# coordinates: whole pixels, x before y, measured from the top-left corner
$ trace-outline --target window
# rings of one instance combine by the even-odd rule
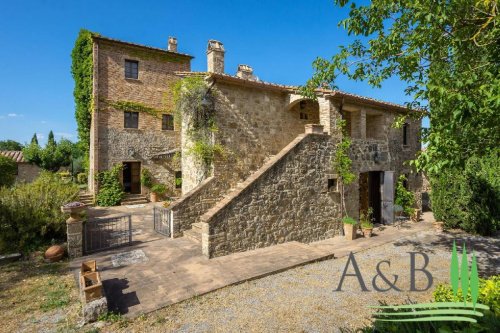
[[[125,111],[124,114],[124,127],[127,128],[138,128],[138,121],[139,113],[137,112],[129,112]]]
[[[327,181],[327,188],[328,192],[337,192],[338,190],[338,183],[336,178],[328,178]]]
[[[125,60],[125,78],[132,79],[138,79],[138,61],[129,60]]]
[[[404,178],[405,177],[402,182],[403,187],[407,190],[409,190],[409,186],[408,182],[409,174],[404,174]]]
[[[182,188],[182,171],[176,171],[175,174],[175,188],[178,189]]]
[[[300,119],[302,119],[307,120],[308,118],[308,114],[306,113],[300,112]]]
[[[409,124],[407,123],[406,122],[403,126],[403,145],[408,145],[408,136]]]
[[[162,117],[162,130],[169,130],[173,131],[174,129],[174,119],[173,115],[169,114],[163,114]]]

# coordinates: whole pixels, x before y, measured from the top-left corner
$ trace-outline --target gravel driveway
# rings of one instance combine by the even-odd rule
[[[435,234],[429,231],[391,243],[362,251],[354,255],[369,292],[361,292],[357,277],[346,277],[340,293],[336,291],[341,276],[348,259],[347,257],[319,262],[234,286],[227,287],[209,294],[194,298],[137,318],[129,322],[120,322],[100,329],[104,332],[314,332],[337,332],[341,328],[355,328],[364,326],[370,323],[371,310],[366,306],[375,305],[379,302],[400,303],[408,301],[420,302],[432,299],[432,291],[437,284],[448,280],[452,240],[456,239],[459,245],[465,239],[468,248],[474,247],[477,255],[482,275],[499,273],[500,239],[471,236],[460,233]],[[421,251],[429,256],[428,270],[433,274],[434,284],[427,292],[409,292],[410,282],[410,251]],[[394,274],[398,275],[396,286],[403,291],[377,292],[373,290],[372,279],[377,274],[376,267],[380,260],[390,260],[390,267],[383,263],[380,268],[390,282],[394,281]],[[417,272],[417,288],[424,288],[427,283],[421,272]],[[381,288],[388,287],[381,278],[376,278],[377,285]],[[416,267],[421,267],[423,262],[422,257],[417,255]],[[349,273],[354,272],[351,265]]]

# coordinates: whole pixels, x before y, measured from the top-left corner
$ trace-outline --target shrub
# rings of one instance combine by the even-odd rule
[[[15,180],[17,167],[16,162],[9,158],[2,155],[0,155],[0,187],[5,186],[11,186],[14,182]]]
[[[486,279],[479,279],[479,288],[478,303],[480,303],[489,306],[490,309],[496,316],[500,316],[500,274]],[[463,296],[462,289],[459,288],[456,297],[454,294],[452,288],[449,284],[439,284],[433,292],[434,301],[439,302],[459,302],[463,301]],[[467,298],[467,302],[472,302],[470,290],[469,288]]]
[[[150,171],[148,170],[150,169],[143,168],[141,171],[141,184],[147,188],[151,188],[153,185],[153,179]]]
[[[97,176],[98,181],[99,185],[99,192],[97,195],[97,204],[100,206],[113,206],[119,204],[123,198],[124,193],[119,179],[119,175],[123,167],[121,164],[116,164],[112,169],[105,171],[100,172]]]
[[[500,149],[482,158],[474,157],[470,158],[463,169],[449,169],[431,177],[431,184],[432,188],[431,197],[433,211],[436,219],[443,221],[448,228],[460,228],[468,232],[490,235],[500,228],[500,179],[498,175],[500,171]]]
[[[151,187],[151,191],[160,195],[162,195],[166,193],[167,192],[167,188],[166,185],[162,184],[156,184]]]
[[[407,180],[405,175],[400,175],[396,186],[395,203],[403,208],[403,212],[408,216],[412,215],[414,211],[415,197],[411,191],[407,190],[404,184]]]
[[[78,173],[77,176],[77,182],[80,184],[86,184],[88,179],[86,173]]]
[[[49,172],[42,172],[38,178],[32,183],[20,183],[11,188],[0,188],[0,253],[22,250],[32,250],[42,245],[50,243],[52,239],[59,240],[65,240],[66,236],[65,221],[66,217],[60,210],[60,206],[77,198],[78,188],[73,184],[67,184],[58,176]]]

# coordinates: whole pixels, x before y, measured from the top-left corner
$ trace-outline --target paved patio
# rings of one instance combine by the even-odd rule
[[[71,266],[75,271],[83,260],[96,259],[108,298],[110,310],[118,311],[127,316],[132,317],[230,285],[265,276],[316,261],[345,256],[350,252],[355,252],[382,245],[432,228],[432,213],[425,213],[421,222],[413,224],[408,222],[399,228],[393,226],[378,228],[372,238],[360,238],[353,241],[347,241],[341,237],[305,244],[297,242],[290,242],[266,248],[230,255],[209,260],[202,256],[200,243],[186,238],[168,239],[153,232],[152,227],[151,204],[138,209],[133,214],[134,245],[92,255],[72,261]],[[119,207],[120,211],[126,212],[127,208]],[[125,262],[130,264],[119,266]]]

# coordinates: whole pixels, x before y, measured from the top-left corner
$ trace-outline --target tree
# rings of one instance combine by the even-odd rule
[[[7,156],[0,155],[0,187],[5,186],[10,186],[14,183],[16,175],[17,166],[15,161],[10,158],[6,157]]]
[[[423,131],[422,138],[428,148],[413,161],[417,168],[435,174],[448,167],[463,167],[470,156],[484,156],[494,150],[500,141],[500,130],[498,112],[500,105],[500,25],[497,1],[487,0],[466,0],[446,1],[424,0],[373,0],[369,5],[359,6],[348,0],[335,0],[335,4],[341,7],[350,6],[349,17],[340,23],[350,35],[359,36],[352,44],[341,47],[340,52],[329,60],[318,58],[314,62],[315,73],[303,89],[304,94],[311,95],[315,88],[328,84],[336,89],[335,81],[340,74],[356,80],[365,80],[374,87],[380,87],[383,80],[395,75],[407,84],[406,93],[412,98],[407,107],[423,111],[410,113],[414,117],[430,116],[430,128]],[[401,125],[404,119],[399,119],[395,125]]]
[[[11,151],[18,151],[22,150],[23,146],[18,142],[13,140],[3,140],[5,141],[0,141],[0,150]]]
[[[53,132],[49,131],[48,140],[46,147],[42,148],[38,145],[37,140],[32,140],[32,143],[23,149],[23,154],[26,160],[37,165],[46,170],[56,172],[62,167],[71,165],[73,157],[73,152],[77,150],[77,145],[66,139],[61,139],[59,143],[55,140]],[[35,135],[33,139],[37,139]]]
[[[36,134],[35,132],[31,140],[31,143],[34,144],[38,145],[39,143],[38,144],[38,139]]]

